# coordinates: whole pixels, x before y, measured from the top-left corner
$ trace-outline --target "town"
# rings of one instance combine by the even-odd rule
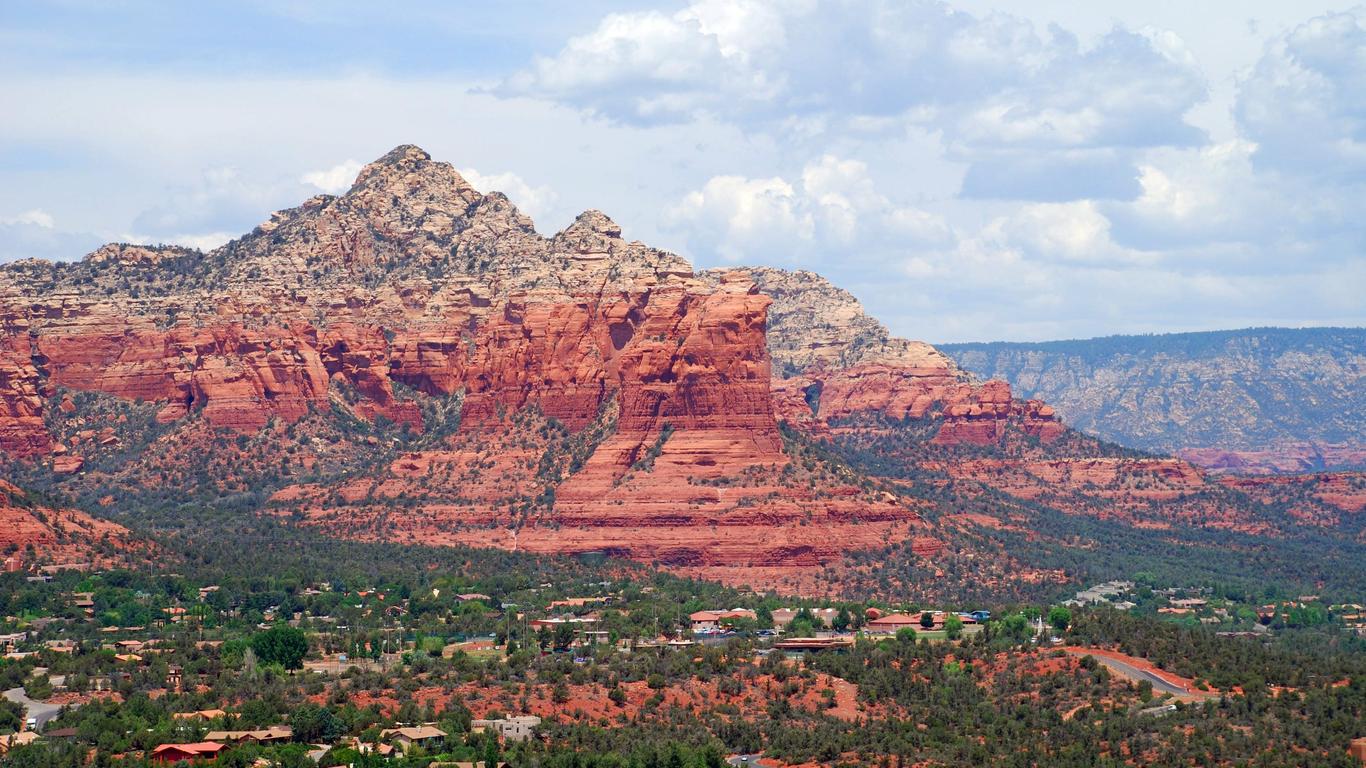
[[[1098,585],[1052,607],[961,608],[783,599],[660,575],[602,579],[597,572],[572,569],[559,580],[434,576],[421,583],[361,584],[267,579],[202,584],[175,574],[64,571],[7,573],[7,614],[0,628],[0,752],[13,758],[38,750],[91,753],[116,764],[211,762],[223,765],[333,766],[399,761],[404,765],[492,765],[523,758],[577,723],[639,720],[693,701],[686,682],[723,670],[750,670],[715,684],[741,708],[779,701],[844,718],[860,718],[877,706],[856,696],[854,687],[821,670],[827,660],[877,646],[946,648],[928,652],[970,655],[968,648],[1016,648],[1017,664],[1033,658],[1096,658],[1141,695],[1133,711],[1156,712],[1208,698],[1230,683],[1204,671],[1184,677],[1112,651],[1082,649],[1087,634],[1076,617],[1147,613],[1154,622],[1225,626],[1222,637],[1268,639],[1276,629],[1329,624],[1360,632],[1360,606],[1324,606],[1308,595],[1256,610],[1201,590],[1155,589],[1128,581]],[[786,668],[811,677],[809,685],[773,687]]]

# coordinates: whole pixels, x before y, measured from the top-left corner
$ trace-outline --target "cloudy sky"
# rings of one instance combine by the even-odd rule
[[[400,143],[415,143],[456,166],[480,189],[504,191],[549,234],[587,208],[602,208],[634,238],[677,251],[698,265],[765,264],[820,271],[851,290],[900,335],[933,341],[1026,340],[1267,325],[1363,325],[1366,315],[1366,6],[1332,2],[1234,1],[902,0],[702,0],[668,3],[597,0],[491,3],[249,2],[6,1],[0,16],[0,262],[22,257],[77,258],[104,241],[176,242],[210,248],[319,191],[343,192],[361,165]]]

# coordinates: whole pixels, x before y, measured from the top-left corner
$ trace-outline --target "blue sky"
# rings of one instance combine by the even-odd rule
[[[682,253],[700,267],[761,263],[819,271],[851,290],[900,335],[933,341],[1055,338],[1270,325],[1366,325],[1366,7],[1349,3],[1163,2],[704,0],[691,2],[325,3],[11,2],[0,10],[0,243],[0,258],[77,258],[109,239],[215,246],[318,191],[342,192],[361,165],[400,143],[416,143],[462,170],[479,189],[504,191],[549,234],[589,207],[605,210],[633,237]]]

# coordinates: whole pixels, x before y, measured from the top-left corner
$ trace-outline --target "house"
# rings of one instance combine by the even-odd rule
[[[1349,755],[1366,764],[1366,737],[1352,739],[1349,746]]]
[[[288,726],[273,726],[267,729],[232,731],[211,731],[205,737],[206,741],[226,744],[243,742],[266,743],[274,743],[290,741],[293,735],[292,728]]]
[[[455,596],[457,600],[461,602],[474,601],[481,601],[490,602],[494,599],[490,596],[485,594],[471,592],[473,593],[460,593]]]
[[[0,736],[0,755],[4,755],[13,747],[21,746],[33,743],[38,739],[38,734],[32,731],[25,731],[23,732],[2,736]]]
[[[605,630],[589,630],[585,629],[576,631],[576,639],[578,644],[582,646],[599,645],[604,645],[610,643],[610,632]]]
[[[517,716],[494,720],[482,719],[476,719],[471,722],[471,733],[482,733],[489,729],[496,732],[506,741],[523,741],[531,737],[535,728],[542,722],[538,716]]]
[[[910,627],[916,629],[921,629],[919,614],[912,615],[901,613],[891,613],[867,622],[864,629],[870,634],[894,634],[904,627]]]
[[[780,608],[770,612],[774,627],[780,629],[787,628],[800,612],[798,609]],[[817,628],[824,626],[833,626],[839,611],[833,608],[806,609],[816,621]]]
[[[389,744],[362,742],[358,739],[353,739],[352,744],[353,748],[359,753],[364,754],[376,754],[386,758],[395,751],[395,747]]]
[[[731,610],[705,610],[692,613],[689,617],[693,632],[713,632],[718,631],[724,626],[741,619],[756,620],[756,615],[754,611],[747,609],[733,609]]]
[[[76,649],[76,642],[66,639],[60,640],[49,640],[44,642],[44,647],[53,652],[58,653],[73,653]]]
[[[380,740],[391,744],[406,752],[414,746],[427,747],[438,747],[448,735],[443,731],[431,725],[421,725],[381,730],[380,735]]]
[[[219,709],[208,709],[196,711],[176,713],[172,714],[172,719],[183,720],[195,719],[212,720],[226,716],[226,711]]]
[[[546,629],[553,630],[564,624],[576,625],[591,624],[598,622],[598,618],[591,615],[580,617],[571,616],[567,617],[558,617],[535,619],[529,622],[530,628],[534,630]]]
[[[21,631],[16,633],[0,634],[0,649],[7,653],[17,650],[19,645],[28,639],[28,632]]]
[[[211,761],[216,759],[221,751],[228,747],[220,743],[200,742],[185,744],[163,744],[153,749],[150,758],[154,762],[170,764],[181,762],[192,762]]]
[[[1201,608],[1207,605],[1207,600],[1196,598],[1189,598],[1185,599],[1176,599],[1170,600],[1170,605],[1176,608],[1191,609]]]
[[[775,642],[773,647],[780,650],[797,652],[827,650],[846,650],[854,646],[854,638],[848,635],[818,638],[792,638]]]
[[[576,597],[552,601],[548,606],[549,609],[560,608],[573,608],[584,607],[603,604],[609,601],[607,597]]]

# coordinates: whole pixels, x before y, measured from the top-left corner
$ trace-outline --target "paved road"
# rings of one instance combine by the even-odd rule
[[[26,718],[33,718],[37,724],[31,730],[41,731],[48,722],[57,717],[62,707],[30,699],[26,696],[23,687],[6,690],[4,694],[5,698],[26,708]]]
[[[762,754],[749,754],[747,755],[735,755],[727,758],[726,762],[735,768],[743,768],[756,766]]]
[[[1122,661],[1099,655],[1095,655],[1080,651],[1069,651],[1069,654],[1076,656],[1092,655],[1094,659],[1114,671],[1131,680],[1142,681],[1146,680],[1152,684],[1154,691],[1185,697],[1202,696],[1204,692],[1194,691],[1173,683],[1147,670],[1142,669]]]

